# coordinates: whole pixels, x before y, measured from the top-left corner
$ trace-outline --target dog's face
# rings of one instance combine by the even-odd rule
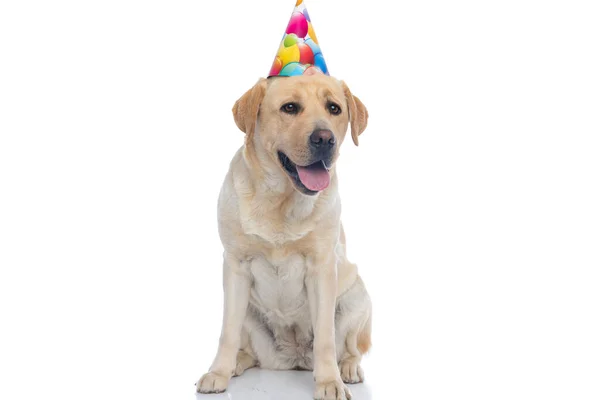
[[[352,123],[352,134],[354,142],[358,145],[358,135],[366,128],[367,116],[366,108],[349,90],[343,82],[322,74],[315,74],[292,77],[284,77],[261,80],[239,100],[234,107],[234,116],[239,127],[248,134],[247,146],[257,142],[290,179],[295,189],[307,195],[313,195],[328,187],[330,179],[329,171],[337,160],[340,146],[344,140],[349,122]],[[254,134],[258,134],[257,141],[251,140]]]

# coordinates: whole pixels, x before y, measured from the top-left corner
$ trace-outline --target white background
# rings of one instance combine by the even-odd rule
[[[364,366],[373,399],[598,399],[600,395],[600,93],[599,12],[596,1],[374,1],[306,0],[331,74],[344,80],[368,107],[371,118],[358,148],[345,142],[339,170],[350,258],[357,263],[374,301],[374,347]],[[295,0],[215,1],[104,1],[4,1],[0,2],[0,397],[4,399],[196,399],[193,384],[211,363],[217,345],[221,314],[221,250],[216,227],[216,200],[230,159],[243,140],[229,112],[235,100],[269,69]]]

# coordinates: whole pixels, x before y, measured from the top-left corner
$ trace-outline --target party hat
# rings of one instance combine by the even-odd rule
[[[276,76],[290,76],[301,75],[315,67],[325,74],[329,75],[327,67],[320,48],[309,16],[305,6],[303,0],[297,0],[295,8],[282,39],[275,59],[269,73],[269,77]]]

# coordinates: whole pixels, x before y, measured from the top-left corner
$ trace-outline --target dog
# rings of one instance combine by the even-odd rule
[[[280,370],[294,369],[313,370],[316,385],[314,399],[351,399],[351,394],[345,383],[360,383],[364,378],[360,364],[362,356],[371,347],[371,300],[354,264],[347,260],[345,234],[340,220],[341,206],[336,173],[336,162],[349,125],[353,142],[357,145],[359,136],[367,127],[368,113],[365,107],[344,82],[319,72],[290,77],[262,78],[236,102],[232,110],[236,124],[245,134],[245,143],[234,156],[219,196],[218,207],[219,234],[224,247],[223,277],[224,309],[222,328],[217,354],[209,370],[197,383],[197,392],[216,393],[225,391],[232,376],[237,376],[252,367]]]

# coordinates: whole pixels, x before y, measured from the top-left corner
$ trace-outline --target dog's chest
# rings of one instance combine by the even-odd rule
[[[315,221],[310,218],[314,210],[316,200],[307,196],[302,196],[298,194],[294,194],[292,198],[293,207],[290,206],[286,207],[279,204],[275,207],[271,203],[260,200],[256,200],[248,205],[239,209],[242,216],[241,223],[243,230],[246,235],[256,235],[266,242],[277,245],[282,245],[302,239],[309,233],[314,230],[316,225]],[[280,260],[269,260],[276,264]]]
[[[264,256],[255,257],[251,263],[250,269],[254,279],[250,301],[257,308],[270,320],[276,320],[281,323],[290,325],[297,322],[298,318],[303,318],[308,311],[307,298],[304,282],[306,268],[304,256],[296,253],[284,256],[279,256],[275,254],[268,258]]]

